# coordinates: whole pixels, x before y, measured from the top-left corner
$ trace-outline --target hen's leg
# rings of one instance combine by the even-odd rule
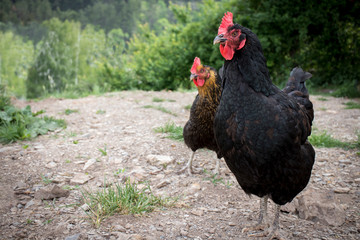
[[[264,197],[260,199],[260,213],[258,223],[254,226],[252,226],[246,227],[242,229],[242,233],[243,233],[251,231],[262,230],[266,229],[268,227],[267,220],[267,208],[268,196],[264,196]]]
[[[272,226],[262,233],[251,235],[254,237],[268,237],[268,240],[276,239],[281,240],[286,240],[286,238],[281,235],[279,231],[279,225],[280,207],[281,207],[280,205],[276,205],[276,208],[274,220]]]
[[[192,163],[194,158],[195,152],[194,150],[191,155],[189,160],[184,168],[183,168],[178,172],[185,172],[183,171],[187,170],[189,175],[192,175]]]
[[[215,168],[214,173],[219,175],[220,174],[219,170],[220,166],[220,159],[218,158],[216,158],[216,164]]]

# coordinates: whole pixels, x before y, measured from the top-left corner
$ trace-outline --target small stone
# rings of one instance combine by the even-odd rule
[[[54,162],[52,161],[47,164],[46,165],[47,168],[54,168],[58,165]]]
[[[343,194],[345,193],[349,193],[350,192],[350,188],[346,187],[339,187],[333,190],[335,191],[333,192]]]
[[[47,200],[51,200],[55,198],[66,197],[68,197],[70,194],[69,190],[65,190],[56,185],[50,190],[51,189],[41,189],[35,193],[34,197],[36,198],[34,199]]]
[[[122,232],[126,232],[126,230],[123,226],[119,225],[115,225],[113,229],[116,231]]]
[[[75,185],[82,185],[84,184],[93,178],[93,177],[90,176],[83,173],[79,173],[75,174],[73,178],[70,180],[70,184]]]
[[[153,163],[159,165],[167,165],[172,164],[174,160],[171,156],[163,155],[149,155],[148,154],[147,159],[149,163]]]
[[[170,181],[166,180],[161,182],[155,187],[159,188],[162,188],[170,184]]]
[[[34,203],[34,200],[30,200],[32,201],[27,202],[24,208],[26,209],[34,205],[35,201]]]
[[[70,236],[66,237],[65,240],[75,240],[79,239],[80,235],[80,233]]]
[[[237,226],[237,224],[233,222],[229,222],[229,226]]]
[[[83,168],[84,171],[94,164],[96,163],[96,159],[89,159],[85,164]]]
[[[183,236],[187,236],[188,235],[188,231],[184,230],[186,229],[181,229],[180,231],[180,235]]]
[[[203,216],[204,215],[204,211],[200,209],[195,209],[191,211],[192,214],[196,216]]]
[[[89,205],[85,203],[86,204],[84,204],[80,207],[83,211],[87,211],[90,210],[90,206]]]

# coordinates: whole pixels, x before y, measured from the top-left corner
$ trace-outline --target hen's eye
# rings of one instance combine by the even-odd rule
[[[233,37],[237,36],[237,32],[236,31],[232,33],[232,36],[235,36]]]
[[[200,73],[203,73],[204,71],[204,69],[202,69],[201,68]]]

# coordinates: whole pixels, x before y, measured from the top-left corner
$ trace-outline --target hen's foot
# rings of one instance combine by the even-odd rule
[[[261,230],[262,231],[263,231],[269,227],[269,224],[265,223],[259,223],[254,226],[249,226],[242,229],[242,233],[257,231]],[[251,235],[252,234],[248,235],[251,236]]]
[[[275,239],[282,240],[287,240],[279,231],[279,229],[267,228],[264,232],[258,233],[256,233],[248,235],[250,237],[257,237],[255,238],[264,237],[269,237],[266,239],[271,240]]]

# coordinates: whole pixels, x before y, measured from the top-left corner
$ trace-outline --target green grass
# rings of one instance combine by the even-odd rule
[[[323,132],[319,134],[314,133],[308,138],[310,143],[314,146],[316,147],[320,147],[331,148],[337,147],[345,149],[352,149],[356,148],[360,149],[360,135],[358,135],[358,140],[355,142],[343,142],[339,140],[332,137],[327,132]]]
[[[107,145],[105,144],[103,149],[101,148],[97,149],[100,151],[102,156],[107,156]]]
[[[97,109],[96,114],[105,114],[107,112],[104,110],[98,110]]]
[[[190,110],[192,106],[191,104],[187,105],[183,108],[186,110]]]
[[[45,111],[41,111],[34,113],[31,112],[31,107],[27,105],[24,109],[19,109],[13,106],[7,105],[0,113],[0,142],[4,144],[15,142],[18,140],[22,140],[31,139],[39,135],[44,135],[49,131],[53,131],[60,128],[66,128],[66,122],[62,119],[55,119],[52,117],[45,116],[40,118],[41,117],[36,117]]]
[[[154,129],[155,132],[160,133],[166,133],[168,134],[167,138],[173,139],[175,140],[182,141],[183,139],[183,127],[179,126],[175,126],[177,125],[173,122],[167,122],[164,126],[158,127]]]
[[[161,106],[147,105],[145,105],[144,108],[150,108],[158,110],[162,112],[170,114],[176,117],[177,115],[178,114],[174,113],[167,109]]]
[[[99,227],[102,221],[106,218],[116,213],[125,215],[130,214],[142,214],[154,211],[154,210],[173,206],[176,200],[168,198],[164,198],[156,196],[151,192],[150,185],[140,190],[137,188],[137,184],[128,182],[124,184],[116,184],[107,188],[104,188],[94,193],[83,190],[82,193],[82,200],[89,206],[88,210],[84,209],[93,224],[97,227]]]
[[[156,97],[153,97],[152,101],[155,102],[165,102],[163,101],[172,102],[176,102],[176,100],[170,99],[164,99]]]
[[[322,101],[328,101],[328,99],[324,97],[320,97],[318,98],[317,99],[317,100]]]
[[[343,104],[346,105],[345,109],[360,109],[360,103],[358,103],[350,101],[351,102],[347,102]]]
[[[64,113],[66,114],[64,115],[69,115],[73,113],[77,113],[80,111],[76,109],[65,109]]]
[[[151,100],[154,102],[164,102],[165,100],[161,98],[155,97]]]

